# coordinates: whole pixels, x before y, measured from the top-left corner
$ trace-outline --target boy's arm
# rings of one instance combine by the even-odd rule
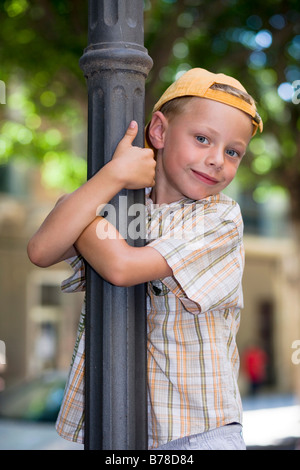
[[[124,137],[120,142],[111,161],[106,165],[82,186],[72,193],[61,197],[41,226],[28,243],[28,256],[33,263],[41,267],[47,267],[60,261],[75,253],[73,245],[85,228],[95,219],[99,206],[107,204],[121,189],[141,189],[154,184],[155,164],[152,150],[133,147],[132,144],[137,134],[138,127],[135,121],[132,121]]]
[[[91,266],[105,279],[114,285],[126,287],[161,278],[164,278],[172,275],[172,270],[164,258],[158,251],[153,248],[148,246],[142,247],[133,247],[128,244],[114,227],[105,219],[98,217],[83,232],[75,244],[76,247]]]

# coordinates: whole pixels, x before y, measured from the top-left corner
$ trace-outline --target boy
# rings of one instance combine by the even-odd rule
[[[262,125],[253,100],[237,80],[222,74],[213,74],[203,69],[191,69],[169,87],[155,106],[152,118],[145,131],[149,149],[139,149],[131,145],[137,133],[137,124],[132,122],[116,150],[112,160],[84,185],[73,193],[61,198],[28,245],[29,258],[38,266],[47,266],[72,256],[71,262],[76,274],[63,287],[70,291],[84,288],[83,264],[78,252],[108,281],[119,286],[128,286],[148,281],[148,392],[149,449],[244,449],[245,445],[241,436],[241,402],[237,384],[239,359],[235,340],[243,301],[241,286],[244,258],[242,241],[243,223],[238,205],[221,192],[233,179],[251,138]],[[142,248],[130,247],[107,220],[95,216],[99,204],[105,204],[123,188],[136,189],[149,186],[151,193],[147,200],[149,219],[149,243]],[[83,420],[84,327],[80,329],[66,394],[57,423],[58,432],[64,437],[82,442],[84,429]]]

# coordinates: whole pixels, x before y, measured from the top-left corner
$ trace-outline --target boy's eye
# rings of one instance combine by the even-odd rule
[[[232,149],[228,149],[227,152],[228,155],[232,157],[239,157],[239,153]]]
[[[206,137],[202,136],[196,136],[197,141],[204,144],[208,144],[208,139]]]

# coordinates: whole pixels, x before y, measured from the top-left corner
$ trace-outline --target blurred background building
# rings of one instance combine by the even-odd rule
[[[39,269],[31,264],[27,256],[27,244],[30,237],[43,220],[52,207],[54,202],[53,198],[45,193],[39,183],[38,172],[32,171],[28,177],[31,185],[26,185],[26,175],[22,174],[21,179],[18,170],[13,165],[6,167],[0,167],[0,172],[6,187],[1,186],[0,203],[0,293],[1,297],[0,320],[1,339],[6,343],[6,365],[2,367],[2,387],[5,382],[12,383],[30,377],[39,375],[47,370],[56,369],[68,369],[70,363],[82,300],[82,294],[68,295],[61,293],[60,283],[69,276],[71,271],[66,263],[61,263],[49,269]],[[26,193],[26,187],[33,191],[31,201]]]

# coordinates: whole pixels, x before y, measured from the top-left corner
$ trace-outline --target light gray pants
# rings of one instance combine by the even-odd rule
[[[202,433],[185,437],[171,441],[155,449],[156,450],[247,450],[242,435],[242,426],[239,424],[233,424],[224,426]]]

